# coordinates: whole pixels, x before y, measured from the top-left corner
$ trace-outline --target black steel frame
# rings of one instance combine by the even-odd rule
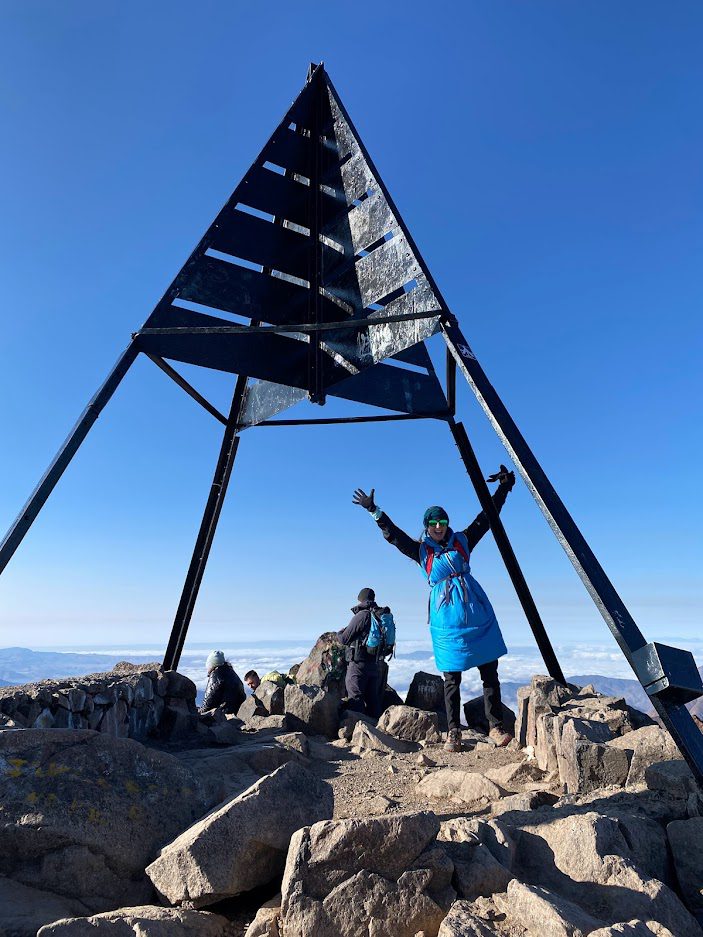
[[[141,351],[225,427],[211,487],[164,658],[164,667],[174,670],[178,666],[243,431],[254,425],[269,427],[434,419],[447,422],[550,675],[563,684],[564,676],[488,488],[463,424],[455,420],[457,367],[464,376],[652,703],[698,780],[703,786],[703,737],[684,705],[703,694],[703,686],[691,653],[647,642],[484,372],[445,301],[322,64],[310,68],[307,84],[261,154],[288,152],[292,163],[283,174],[300,212],[307,203],[307,283],[306,319],[300,323],[294,314],[264,325],[251,316],[249,325],[237,325],[220,318],[191,313],[173,305],[185,289],[202,289],[202,264],[208,248],[220,249],[220,240],[232,232],[232,212],[243,193],[256,191],[257,162],[234,192],[170,286],[144,327],[133,334],[131,343],[86,408],[0,545],[0,574],[6,566],[92,426]],[[193,341],[258,336],[257,341],[277,342],[298,333],[308,342],[306,389],[309,400],[322,404],[348,372],[362,376],[384,366],[376,363],[391,355],[402,360],[408,349],[424,341],[404,330],[417,326],[440,332],[447,347],[446,389],[440,387],[428,356],[419,359],[441,392],[423,400],[420,383],[410,412],[318,419],[247,418],[248,377],[239,371],[228,416],[223,415],[163,358],[182,360],[167,342],[171,337]],[[364,308],[364,286],[370,290],[379,271],[359,273],[359,298],[353,317],[341,320],[329,307],[330,285],[361,268],[367,254],[387,245],[380,240],[357,252],[350,221],[342,240],[349,244],[348,260],[335,271],[323,251],[330,200],[328,179],[334,178],[335,191],[346,192],[345,173],[360,193],[348,206],[349,217],[370,193],[362,188],[370,184],[399,239],[396,266],[384,268],[400,284],[405,270],[424,278],[425,287],[410,287],[412,297],[419,296],[410,312],[394,312],[404,291],[396,289],[381,303],[382,313]],[[250,286],[241,273],[235,287],[222,281],[227,295],[247,296],[247,288],[287,290],[299,280],[263,265],[264,280]],[[362,335],[371,348],[371,335],[379,327],[390,329],[394,339],[378,358],[352,365]],[[323,350],[324,342],[348,349],[350,360],[330,372],[329,348]],[[368,389],[358,399],[392,410],[380,395],[376,400]],[[295,231],[288,221],[285,204],[273,224]],[[334,158],[330,127],[334,124],[338,152],[347,148],[344,158]],[[275,257],[278,242],[267,235],[261,245]],[[306,168],[308,189],[301,203],[300,168]],[[170,314],[187,324],[164,325]],[[217,283],[205,285],[205,295],[216,293]],[[208,366],[207,347],[197,353]],[[408,380],[391,367],[394,379]],[[291,236],[282,230],[280,244]],[[253,369],[263,360],[259,351]]]

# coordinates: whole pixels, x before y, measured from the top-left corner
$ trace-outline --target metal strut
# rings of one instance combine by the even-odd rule
[[[703,685],[691,652],[648,643],[534,455],[479,363],[454,318],[445,316],[442,321],[443,336],[458,365],[553,531],[575,568],[635,674],[650,698],[654,707],[691,769],[699,784],[703,787],[703,736],[684,704],[703,695]]]
[[[451,418],[448,423],[458,449],[485,514],[503,560],[550,676],[563,685],[566,681],[527,583],[494,503],[475,454],[462,423],[457,423]]]
[[[103,384],[92,398],[33,492],[0,544],[0,573],[4,570],[68,465],[137,356],[138,350],[133,341],[121,356]]]
[[[217,526],[239,444],[238,427],[247,379],[245,375],[240,375],[236,383],[231,406],[210,491],[168,643],[163,662],[164,670],[175,670],[178,666]]]

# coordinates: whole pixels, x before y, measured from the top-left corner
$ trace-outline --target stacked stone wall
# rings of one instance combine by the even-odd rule
[[[194,682],[174,671],[166,671],[157,663],[138,665],[122,662],[110,672],[11,687],[0,687],[0,728],[59,728],[92,729],[114,737],[141,740],[161,734],[171,736],[176,731],[195,727],[197,723],[196,688]]]

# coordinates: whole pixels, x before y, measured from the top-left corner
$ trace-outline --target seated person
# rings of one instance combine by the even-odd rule
[[[294,682],[290,676],[282,674],[275,670],[269,672],[260,678],[258,674],[255,670],[250,670],[245,674],[244,681],[251,690],[254,696],[261,683],[265,682],[269,682],[281,687]]]
[[[227,714],[235,714],[246,698],[246,694],[241,680],[225,657],[223,651],[211,651],[207,658],[206,664],[208,679],[203,702],[200,708],[201,713],[214,709],[221,706]]]

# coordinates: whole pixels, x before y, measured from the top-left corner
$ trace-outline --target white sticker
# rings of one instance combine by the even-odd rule
[[[473,360],[477,360],[475,355],[467,345],[463,344],[458,344],[457,348],[459,352],[463,358],[468,358]]]

